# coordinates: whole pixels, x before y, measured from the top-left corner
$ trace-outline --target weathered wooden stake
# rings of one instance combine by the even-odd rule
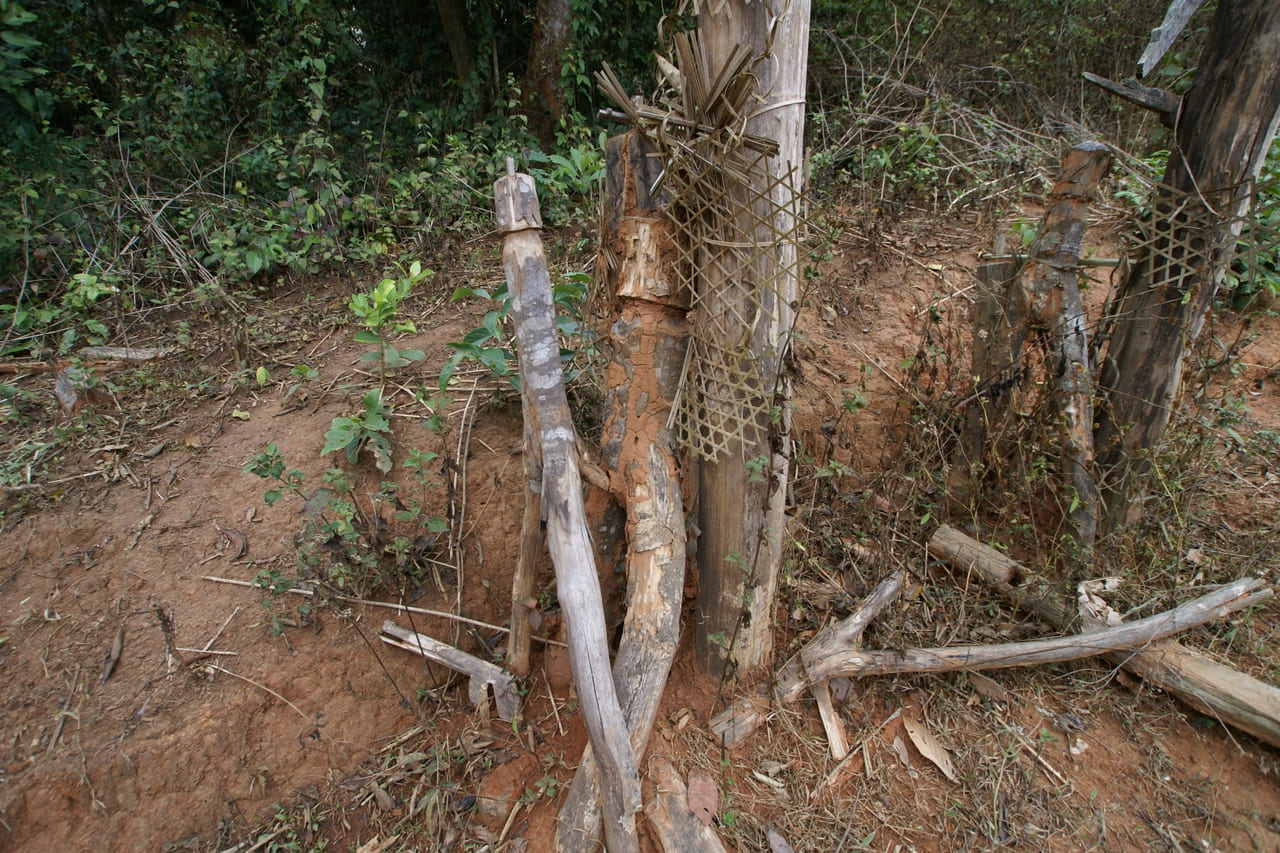
[[[1048,334],[1050,372],[1054,381],[1055,398],[1062,439],[1064,475],[1075,494],[1070,516],[1078,549],[1077,564],[1087,565],[1096,535],[1098,520],[1098,489],[1093,476],[1093,388],[1089,363],[1087,323],[1080,295],[1078,260],[1087,223],[1088,207],[1098,184],[1110,168],[1110,151],[1099,142],[1084,142],[1068,150],[1050,196],[1050,205],[1029,253],[1030,258],[1018,276],[1015,290],[1022,320]]]
[[[530,666],[529,658],[533,628],[529,618],[533,612],[528,602],[535,597],[539,563],[544,553],[545,537],[542,530],[542,500],[541,491],[542,471],[541,448],[536,414],[527,395],[522,394],[523,435],[522,462],[526,485],[524,507],[518,556],[512,582],[512,604],[507,653],[508,669],[514,674],[522,677],[528,675]]]
[[[639,851],[635,817],[641,803],[636,758],[626,734],[626,726],[611,672],[602,598],[583,504],[576,438],[562,378],[551,285],[542,250],[540,213],[533,178],[516,172],[509,158],[507,175],[494,184],[495,206],[499,229],[503,234],[503,264],[511,296],[518,345],[522,392],[536,414],[542,454],[542,504],[548,543],[557,576],[557,589],[570,644],[570,664],[584,722],[600,772],[600,797],[608,851]]]

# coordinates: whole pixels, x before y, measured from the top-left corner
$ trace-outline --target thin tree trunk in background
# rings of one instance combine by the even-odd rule
[[[1180,386],[1185,354],[1197,337],[1215,297],[1241,227],[1239,217],[1251,203],[1252,182],[1261,172],[1280,114],[1280,3],[1276,0],[1220,0],[1192,90],[1184,96],[1176,130],[1176,143],[1153,201],[1153,233],[1160,235],[1123,283],[1111,316],[1114,326],[1102,370],[1103,403],[1099,410],[1095,441],[1106,515],[1104,529],[1114,530],[1142,506],[1133,496],[1151,467],[1146,454],[1159,442],[1169,421]]]
[[[567,113],[567,98],[562,86],[561,63],[564,56],[572,45],[572,0],[537,0],[528,62],[522,81],[524,104],[533,132],[543,143],[549,143],[553,138],[556,125]]]
[[[789,384],[780,370],[793,320],[798,288],[798,245],[788,242],[763,270],[743,270],[744,274],[773,278],[783,271],[775,293],[767,294],[756,324],[749,330],[751,349],[781,412],[767,430],[769,437],[758,446],[737,449],[698,466],[699,573],[695,633],[696,656],[704,672],[720,677],[733,665],[740,672],[755,671],[769,662],[772,654],[773,610],[782,553],[790,453]],[[702,8],[698,24],[710,69],[723,68],[735,50],[745,45],[759,54],[766,49],[770,26],[777,18],[771,56],[754,66],[760,100],[746,126],[746,132],[777,140],[780,152],[770,160],[775,208],[792,211],[801,178],[810,0],[731,0]],[[758,223],[743,222],[739,241],[758,239]],[[789,223],[774,223],[771,230],[785,232]],[[752,316],[750,306],[739,306],[740,316]],[[795,180],[777,180],[790,172]]]
[[[466,0],[436,0],[436,5],[452,58],[458,82],[465,82],[471,79],[475,71],[475,57],[466,28]]]
[[[1037,237],[1029,250],[1028,261],[1017,276],[1013,292],[1018,304],[1015,344],[1029,334],[1039,335],[1046,341],[1047,370],[1055,388],[1055,414],[1060,422],[1063,472],[1068,487],[1074,492],[1070,517],[1077,550],[1072,560],[1079,566],[1087,565],[1094,544],[1098,517],[1098,492],[1093,473],[1093,387],[1089,362],[1086,320],[1079,289],[1079,258],[1087,223],[1088,205],[1110,166],[1110,153],[1103,144],[1088,141],[1070,149],[1065,156]]]

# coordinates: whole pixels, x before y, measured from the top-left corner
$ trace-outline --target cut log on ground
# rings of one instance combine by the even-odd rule
[[[1167,691],[1198,711],[1256,737],[1273,746],[1280,747],[1280,689],[1238,672],[1174,641],[1165,641],[1150,648],[1109,653],[1109,659],[1155,686]],[[1018,565],[1016,573],[1023,583],[1015,587],[1008,580],[1004,556],[953,528],[943,526],[932,536],[928,548],[932,555],[966,571],[973,571],[1014,605],[1038,616],[1049,624],[1060,628],[1074,620],[1074,615],[1049,583]],[[988,559],[993,555],[1000,557],[999,565]]]
[[[1132,651],[1187,629],[1255,605],[1271,596],[1272,592],[1259,578],[1243,578],[1166,612],[1118,626],[1086,633],[1048,639],[1006,644],[878,651],[847,649],[829,652],[819,659],[806,660],[806,668],[812,684],[838,677],[859,677],[872,675],[1008,668],[1074,660],[1122,650]]]
[[[469,677],[469,701],[476,707],[487,701],[487,688],[492,686],[497,715],[505,721],[513,720],[518,710],[518,700],[514,677],[504,669],[432,638],[401,627],[388,620],[383,624],[381,638],[387,644],[420,654],[424,657]]]
[[[503,260],[515,321],[523,392],[536,414],[542,455],[542,503],[548,546],[556,572],[558,598],[564,615],[570,648],[570,665],[584,723],[600,772],[600,797],[607,848],[613,853],[638,850],[635,817],[641,804],[636,758],[625,733],[626,725],[612,675],[601,591],[583,503],[576,435],[563,383],[551,285],[538,230],[541,221],[533,178],[516,172],[508,159],[508,175],[495,183],[495,204],[499,227],[503,234]]]

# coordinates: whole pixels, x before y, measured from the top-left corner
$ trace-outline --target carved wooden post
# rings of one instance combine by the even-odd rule
[[[1016,280],[1014,291],[1021,320],[1026,326],[1048,336],[1049,370],[1054,383],[1056,410],[1061,430],[1064,474],[1075,493],[1070,516],[1078,550],[1075,559],[1083,565],[1092,549],[1098,524],[1098,491],[1093,474],[1093,408],[1086,319],[1080,295],[1078,262],[1087,221],[1088,205],[1112,161],[1108,149],[1099,142],[1084,142],[1068,150],[1050,196],[1050,203],[1026,263]]]
[[[660,170],[644,156],[649,148],[640,134],[632,132],[606,141],[609,170],[606,194],[606,253],[617,260],[607,279],[617,318],[608,331],[608,409],[604,429],[601,460],[610,477],[611,490],[626,512],[627,610],[613,675],[636,756],[643,755],[676,649],[686,560],[685,525],[675,431],[667,425],[679,382],[687,344],[687,294],[681,293],[670,267],[670,225],[647,193]],[[558,851],[593,851],[598,845],[600,813],[592,798],[598,771],[590,748],[583,757],[561,812],[557,835]]]
[[[539,232],[541,221],[533,178],[516,172],[509,158],[507,175],[494,184],[496,216],[503,236],[503,260],[515,321],[523,396],[536,416],[542,455],[542,506],[549,548],[556,571],[558,595],[568,635],[571,669],[586,729],[600,769],[600,797],[607,848],[611,851],[638,851],[635,817],[640,805],[639,777],[610,668],[602,598],[583,503],[575,433],[562,379],[551,286]]]

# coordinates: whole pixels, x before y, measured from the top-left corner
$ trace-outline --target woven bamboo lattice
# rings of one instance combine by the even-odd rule
[[[675,274],[691,299],[691,340],[673,418],[691,458],[714,460],[729,454],[758,454],[769,430],[786,335],[771,340],[764,327],[774,323],[789,331],[795,308],[787,301],[788,282],[797,280],[801,222],[799,175],[794,168],[773,175],[769,165],[777,143],[745,132],[746,119],[758,102],[751,69],[760,58],[740,48],[716,74],[711,74],[695,36],[683,34],[675,38],[677,66],[667,66],[678,84],[657,107],[632,103],[607,67],[598,78],[602,88],[621,108],[629,122],[649,139],[663,160],[663,174],[652,194],[661,194],[672,226]]]
[[[1233,269],[1239,285],[1250,292],[1263,288],[1263,284],[1241,278],[1273,264],[1280,241],[1280,220],[1269,201],[1280,192],[1280,186],[1273,180],[1264,184],[1252,182],[1242,186],[1188,193],[1162,184],[1155,186],[1150,195],[1152,214],[1136,222],[1126,237],[1126,251],[1132,263],[1149,261],[1151,280],[1164,283],[1171,293],[1186,298],[1194,288],[1205,286],[1209,277]]]

